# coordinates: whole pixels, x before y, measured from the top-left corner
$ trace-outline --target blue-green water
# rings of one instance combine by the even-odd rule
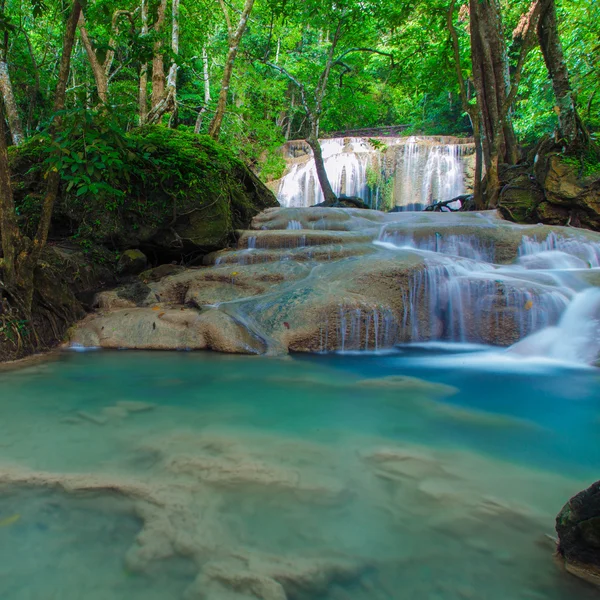
[[[549,364],[516,363],[493,357],[412,349],[384,355],[338,355],[277,359],[197,353],[96,352],[63,354],[56,360],[0,374],[0,597],[4,600],[201,600],[303,600],[464,599],[592,599],[594,591],[561,571],[552,558],[553,518],[569,497],[599,477],[600,469],[600,373],[595,369],[575,370]]]

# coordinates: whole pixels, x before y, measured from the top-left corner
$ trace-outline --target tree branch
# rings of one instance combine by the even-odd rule
[[[526,59],[535,42],[537,23],[540,17],[541,11],[541,2],[538,0],[534,0],[527,14],[522,17],[516,34],[522,39],[522,43],[518,61],[512,79],[512,85],[509,93],[502,108],[502,118],[506,117],[515,99],[518,89]]]
[[[219,0],[219,3],[223,12],[225,19],[229,39],[231,40],[233,36],[233,28],[230,17],[229,12],[225,3],[224,0]]]
[[[306,96],[306,91],[304,85],[298,81],[295,77],[284,68],[268,61],[264,61],[266,65],[276,70],[285,76],[297,86],[300,92],[301,100],[306,113],[308,115],[312,112],[308,104]]]
[[[340,64],[347,55],[354,52],[365,52],[377,54],[390,58],[392,68],[396,67],[393,54],[375,49],[369,48],[358,47],[356,48],[352,48],[347,50],[334,62],[332,66]]]

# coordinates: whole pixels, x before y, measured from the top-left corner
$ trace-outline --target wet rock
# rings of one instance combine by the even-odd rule
[[[107,422],[107,418],[105,417],[93,414],[86,411],[78,411],[77,416],[84,420],[92,423],[98,425],[105,425]]]
[[[556,530],[559,538],[557,552],[563,559],[567,571],[592,583],[600,586],[600,481],[573,497],[563,508],[556,518]]]
[[[180,273],[186,271],[186,268],[180,265],[174,264],[163,264],[143,272],[138,276],[144,283],[159,281],[165,277],[175,275]]]
[[[560,251],[568,266],[588,266],[600,261],[600,235],[579,229],[516,225],[503,220],[493,211],[478,213],[384,213],[370,210],[323,208],[297,209],[269,209],[253,218],[253,229],[239,232],[238,248],[206,256],[207,268],[187,269],[130,289],[126,287],[102,296],[103,314],[85,320],[74,333],[71,341],[85,345],[157,349],[211,349],[226,352],[282,354],[293,352],[380,350],[404,343],[448,339],[509,346],[541,327],[556,324],[571,296],[552,276],[535,271],[544,259],[520,258],[520,268],[499,268],[491,263],[513,264],[526,249]],[[560,255],[555,253],[545,259],[552,264]]]
[[[130,249],[123,252],[117,264],[117,273],[120,275],[135,275],[141,273],[146,268],[147,262],[147,257],[143,252],[137,249]]]

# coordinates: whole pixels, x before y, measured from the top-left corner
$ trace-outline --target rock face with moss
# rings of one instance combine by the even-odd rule
[[[117,250],[142,249],[152,262],[164,262],[171,257],[202,255],[226,246],[235,230],[248,227],[252,218],[267,207],[279,206],[274,196],[247,167],[226,149],[206,136],[199,136],[187,131],[173,130],[158,126],[148,126],[117,139],[113,135],[97,145],[103,151],[93,154],[87,139],[92,133],[78,130],[74,140],[69,138],[70,153],[60,166],[68,171],[72,168],[78,173],[79,160],[85,161],[85,170],[74,179],[64,179],[53,219],[53,234],[62,237],[74,237],[84,248],[101,245]],[[19,183],[16,190],[16,201],[23,215],[35,222],[43,188],[46,152],[43,140],[35,139],[13,153],[12,166]],[[112,172],[108,167],[109,155],[113,155],[116,165]],[[78,148],[82,138],[86,141],[85,153]]]
[[[40,349],[51,347],[62,340],[68,328],[76,321],[84,317],[87,309],[91,308],[95,293],[101,288],[115,285],[116,281],[108,257],[98,251],[92,256],[73,245],[52,245],[46,248],[35,274],[36,285],[33,302],[32,318],[28,320],[12,308],[3,305],[0,298],[0,362],[19,359]]]
[[[500,196],[499,207],[505,217],[517,222],[528,223],[542,222],[551,225],[571,225],[600,231],[600,166],[594,158],[565,156],[560,152],[553,151],[546,153],[541,152],[530,157],[528,163],[505,169],[502,174],[503,188]]]
[[[556,530],[559,536],[558,553],[563,558],[566,569],[576,576],[581,577],[594,584],[600,586],[600,480],[575,496],[563,507],[556,520]]]

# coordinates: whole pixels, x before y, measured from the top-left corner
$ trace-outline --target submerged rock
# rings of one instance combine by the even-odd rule
[[[353,384],[361,388],[371,388],[380,392],[390,391],[410,393],[418,395],[422,394],[426,396],[441,397],[455,395],[459,390],[451,386],[439,383],[435,383],[413,377],[398,375],[385,377],[370,379],[364,379]]]
[[[559,538],[557,552],[564,560],[564,564],[567,571],[596,585],[600,586],[600,480],[587,489],[574,496],[563,508],[556,519],[556,530]]]

